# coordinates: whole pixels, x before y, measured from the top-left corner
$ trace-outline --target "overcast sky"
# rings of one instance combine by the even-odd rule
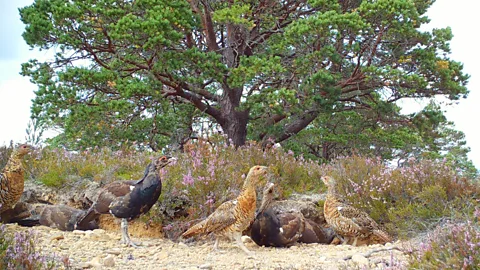
[[[36,86],[30,83],[28,78],[19,75],[22,63],[34,58],[41,60],[49,56],[44,52],[31,51],[21,36],[24,26],[19,17],[18,8],[32,4],[33,0],[18,0],[12,1],[0,0],[0,128],[0,145],[8,144],[12,140],[16,142],[25,142],[26,130],[30,115],[30,108]],[[427,14],[432,21],[428,27],[435,28],[451,26],[454,36],[451,43],[452,53],[450,57],[455,60],[464,63],[464,71],[472,76],[467,87],[471,91],[468,98],[460,101],[458,105],[445,107],[448,119],[455,122],[456,129],[465,132],[468,145],[471,149],[470,157],[476,166],[480,169],[480,128],[477,128],[477,122],[475,117],[480,116],[480,104],[476,104],[480,99],[480,94],[478,90],[480,86],[480,59],[475,40],[477,31],[475,30],[480,23],[476,1],[462,0],[453,1],[445,0],[437,0]],[[408,106],[413,109],[416,106]]]

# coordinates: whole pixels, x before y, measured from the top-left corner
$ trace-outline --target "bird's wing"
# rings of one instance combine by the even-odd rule
[[[209,232],[212,232],[221,230],[228,226],[233,224],[236,220],[235,213],[235,208],[238,202],[237,200],[232,200],[224,203],[219,206],[205,221],[205,225],[208,229]]]
[[[281,225],[281,233],[284,239],[288,244],[292,244],[298,240],[301,236],[305,228],[305,219],[301,213],[288,213],[279,213],[278,217],[280,221]]]
[[[368,231],[372,231],[374,229],[378,228],[378,224],[366,213],[352,206],[345,204],[342,203],[337,206],[337,209],[341,216],[345,218],[350,220],[354,224],[358,226],[360,231],[364,232]]]
[[[219,231],[225,228],[230,225],[234,224],[236,220],[235,215],[235,208],[238,202],[237,200],[231,200],[233,201],[228,201],[222,204],[209,216],[204,220],[196,224],[181,235],[186,238],[196,235],[201,234],[208,234],[214,232]]]

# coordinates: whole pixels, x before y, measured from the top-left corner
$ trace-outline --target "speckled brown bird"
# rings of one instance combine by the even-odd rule
[[[324,176],[321,178],[328,188],[328,192],[326,200],[324,204],[324,213],[326,221],[334,230],[337,234],[343,238],[343,244],[346,244],[350,238],[354,239],[352,246],[356,246],[358,239],[363,239],[372,237],[377,238],[384,243],[392,241],[391,237],[385,232],[381,230],[376,222],[366,213],[346,203],[342,200],[341,196],[337,191],[336,182],[334,178],[329,176]]]
[[[87,223],[84,227],[80,226],[75,226],[77,219],[81,216],[85,214],[85,211],[78,209],[65,205],[49,205],[44,208],[39,218],[39,224],[42,225],[58,229],[64,231],[73,231],[74,229],[81,230],[90,230],[97,229],[98,225],[93,220]]]
[[[250,234],[253,241],[259,246],[274,247],[289,247],[295,244],[300,239],[305,228],[305,219],[301,213],[291,212],[277,212],[271,207],[273,202],[273,193],[275,185],[272,183],[267,183],[263,191],[263,195],[262,202],[251,228]]]
[[[130,239],[128,232],[128,221],[138,218],[141,215],[147,213],[150,209],[157,201],[161,193],[162,185],[159,174],[159,170],[172,162],[175,158],[163,156],[148,165],[143,178],[137,181],[119,181],[108,184],[101,190],[97,199],[89,209],[84,216],[80,217],[75,226],[86,227],[88,223],[95,219],[101,214],[111,214],[117,218],[121,218],[121,227],[122,237],[121,242],[127,245],[135,247],[138,245]]]
[[[245,179],[240,195],[234,200],[227,201],[222,204],[209,216],[204,220],[191,227],[187,231],[182,234],[182,238],[188,238],[197,235],[206,235],[211,233],[215,234],[216,238],[214,249],[217,250],[220,237],[226,237],[234,240],[243,251],[249,255],[253,254],[246,248],[241,239],[242,233],[252,222],[254,220],[256,207],[256,186],[267,173],[267,167],[263,166],[253,166]]]
[[[0,175],[0,213],[13,208],[20,198],[24,190],[24,169],[22,163],[24,156],[32,151],[32,147],[27,144],[22,144],[14,149],[1,174]]]

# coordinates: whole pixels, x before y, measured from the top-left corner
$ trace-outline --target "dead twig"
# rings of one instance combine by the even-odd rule
[[[365,253],[361,254],[359,254],[366,258],[370,257],[372,254],[380,252],[395,250],[402,251],[399,247],[395,246],[390,247],[382,248],[375,249]],[[352,259],[353,255],[348,255],[343,258],[343,260],[348,260]]]

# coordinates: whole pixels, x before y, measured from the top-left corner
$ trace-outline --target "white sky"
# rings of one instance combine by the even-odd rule
[[[32,4],[33,0],[18,0],[14,1],[0,0],[0,35],[1,39],[0,46],[0,145],[8,144],[12,140],[16,142],[25,142],[26,130],[30,115],[30,108],[36,86],[30,83],[29,78],[20,76],[21,64],[35,58],[41,60],[48,56],[45,52],[31,51],[21,36],[24,26],[19,17],[18,8]],[[454,36],[451,45],[452,53],[450,57],[455,60],[464,63],[464,71],[471,76],[468,86],[470,93],[468,98],[460,101],[458,105],[445,107],[448,119],[454,122],[457,129],[465,132],[468,145],[471,149],[469,156],[477,167],[480,168],[480,131],[474,117],[480,116],[480,104],[475,103],[480,101],[480,94],[477,90],[480,86],[480,58],[478,52],[477,43],[473,39],[476,33],[475,29],[480,23],[476,1],[462,0],[453,1],[445,0],[437,0],[427,14],[431,20],[430,27],[437,28],[451,26]],[[412,108],[417,106],[408,106]]]

